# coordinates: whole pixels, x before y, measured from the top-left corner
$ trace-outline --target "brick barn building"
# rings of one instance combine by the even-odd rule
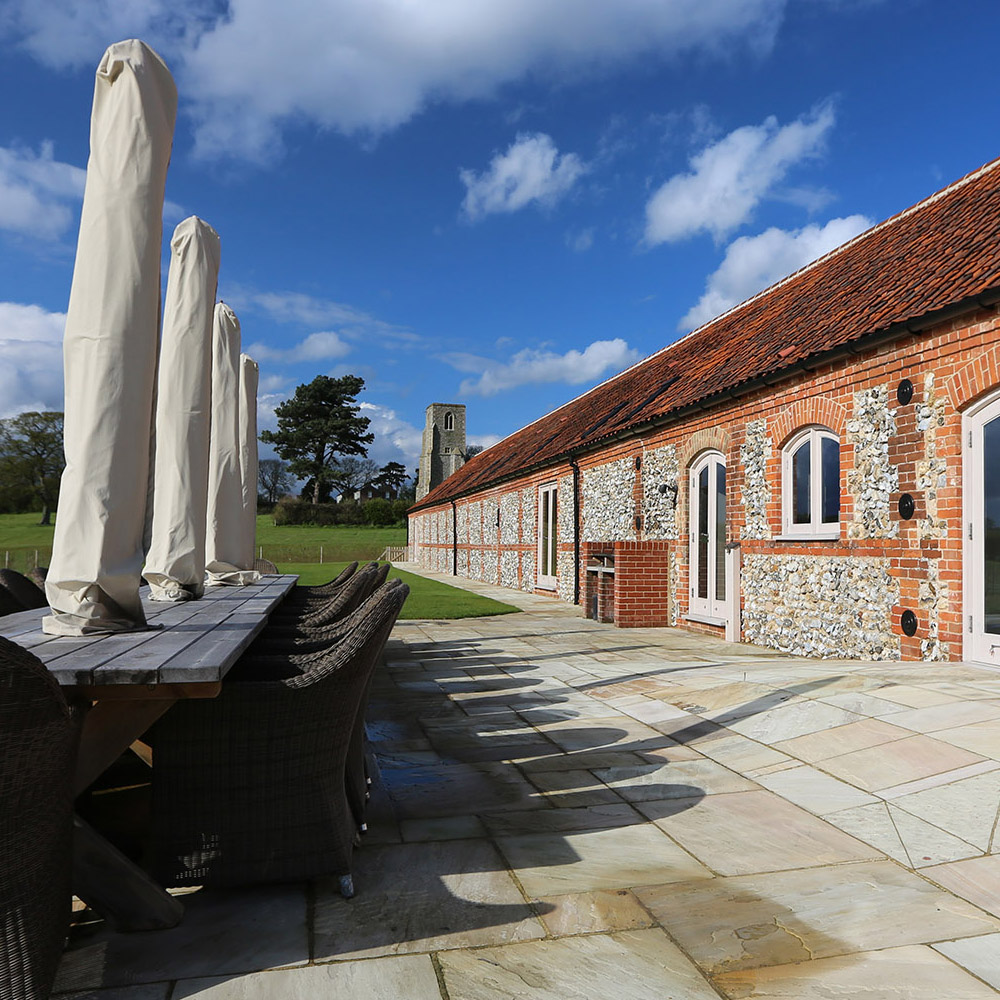
[[[676,625],[805,655],[912,660],[1000,662],[1000,163],[999,159],[870,230],[653,355],[515,433],[475,457],[410,509],[411,559],[431,569],[584,604],[588,613],[625,627]]]

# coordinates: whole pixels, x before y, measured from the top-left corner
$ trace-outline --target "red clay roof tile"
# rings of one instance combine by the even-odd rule
[[[1000,287],[1000,158],[852,240],[630,368],[511,435],[475,457],[427,495],[414,508],[441,503],[559,459],[627,429],[637,427],[752,380],[787,369],[800,362]]]

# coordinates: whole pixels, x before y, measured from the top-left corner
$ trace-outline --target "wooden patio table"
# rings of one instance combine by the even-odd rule
[[[224,676],[266,624],[268,617],[299,579],[293,575],[271,575],[250,586],[209,588],[201,600],[178,603],[143,602],[148,622],[161,628],[135,632],[78,637],[49,636],[40,631],[47,607],[0,618],[0,634],[37,655],[63,688],[68,700],[80,710],[80,740],[73,794],[80,794],[179,699],[217,697]],[[181,904],[77,815],[74,819],[73,880],[75,894],[121,930],[151,930],[176,926],[184,912]]]

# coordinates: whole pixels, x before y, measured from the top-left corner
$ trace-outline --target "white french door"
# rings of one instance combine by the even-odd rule
[[[558,522],[557,515],[557,484],[540,487],[539,492],[537,559],[537,586],[541,589],[556,589],[557,585]]]
[[[691,469],[689,519],[690,567],[690,613],[694,616],[724,623],[729,615],[725,550],[726,542],[726,473],[724,457],[719,452],[710,452],[700,458]]]
[[[963,479],[964,543],[963,576],[964,606],[964,631],[963,658],[979,662],[1000,664],[1000,397],[995,396],[974,408],[963,417],[964,473]]]

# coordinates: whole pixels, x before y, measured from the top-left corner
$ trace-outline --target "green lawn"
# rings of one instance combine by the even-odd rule
[[[451,619],[497,615],[517,612],[518,608],[436,581],[428,579],[393,568],[388,576],[402,579],[410,586],[410,593],[399,617],[405,619]],[[326,583],[335,577],[345,566],[346,562],[319,565],[312,564],[278,563],[281,572],[299,574],[301,584],[307,585]]]
[[[257,517],[257,545],[263,549],[263,556],[274,562],[285,572],[298,574],[303,584],[324,583],[335,577],[350,560],[369,561],[377,559],[387,546],[403,546],[406,541],[406,528],[274,526],[269,514]],[[390,575],[404,579],[412,590],[400,617],[412,619],[477,617],[515,612],[517,608],[453,587],[394,569]],[[49,564],[54,527],[38,525],[39,513],[25,514],[0,514],[0,564],[25,572],[34,565],[36,549],[40,566]],[[321,545],[323,562],[319,563]]]

